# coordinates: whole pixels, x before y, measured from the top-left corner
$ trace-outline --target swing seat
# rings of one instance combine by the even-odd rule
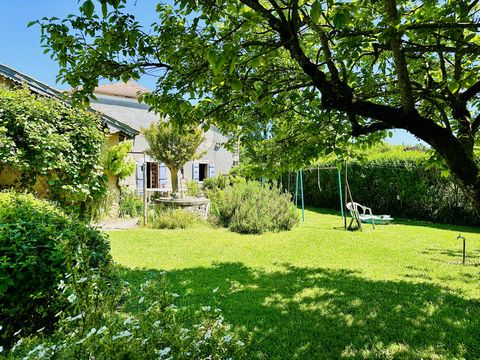
[[[377,225],[385,225],[391,223],[394,219],[389,215],[371,215],[373,216],[367,215],[361,215],[360,218],[361,222],[364,223],[372,224],[373,223]]]
[[[383,225],[391,223],[394,219],[389,215],[373,215],[371,208],[367,207],[355,202],[349,202],[346,206],[354,220],[355,218],[358,222],[371,224],[374,225]]]

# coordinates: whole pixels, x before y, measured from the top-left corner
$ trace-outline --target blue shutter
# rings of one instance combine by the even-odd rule
[[[143,195],[144,178],[143,175],[143,164],[142,162],[138,162],[136,166],[136,173],[137,195]]]
[[[194,162],[192,165],[192,179],[198,182],[199,180],[199,164],[198,162]]]
[[[160,163],[159,166],[159,187],[162,188],[166,188],[168,182],[167,169],[166,165],[162,163]]]
[[[211,178],[215,177],[216,173],[215,172],[215,164],[210,164],[209,167],[209,177]]]

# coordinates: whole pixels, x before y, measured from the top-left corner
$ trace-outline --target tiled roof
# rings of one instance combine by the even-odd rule
[[[43,96],[56,98],[67,103],[70,101],[57,90],[50,86],[22,73],[6,65],[0,64],[0,76],[13,82],[16,84],[26,84],[31,91],[39,95]],[[116,132],[120,132],[126,135],[127,137],[132,138],[139,134],[139,131],[111,117],[101,113],[103,121],[112,133]]]
[[[111,84],[101,85],[95,88],[94,93],[99,94],[129,98],[135,99],[139,96],[137,95],[151,92],[144,87],[133,81],[129,81],[126,83],[120,82]]]

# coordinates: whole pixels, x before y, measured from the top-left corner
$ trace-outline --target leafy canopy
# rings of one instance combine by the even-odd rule
[[[82,101],[94,90],[99,78],[118,79],[137,78],[150,72],[158,76],[157,90],[142,99],[156,111],[167,113],[181,125],[188,118],[207,126],[214,122],[224,133],[241,131],[243,140],[266,154],[265,166],[277,167],[282,164],[292,167],[307,163],[324,152],[341,155],[354,137],[360,142],[372,143],[385,135],[385,131],[394,128],[406,129],[432,146],[480,209],[480,184],[479,169],[473,151],[480,127],[479,98],[480,86],[479,71],[480,39],[477,18],[480,5],[476,0],[434,1],[357,0],[348,1],[260,0],[176,0],[172,6],[159,3],[156,9],[160,19],[146,30],[130,15],[123,12],[124,0],[102,0],[102,13],[92,0],[83,2],[79,15],[73,15],[64,20],[44,19],[40,21],[44,45],[61,67],[58,79],[83,88],[74,97]]]

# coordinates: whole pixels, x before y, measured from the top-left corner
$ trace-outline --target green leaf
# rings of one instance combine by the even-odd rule
[[[234,73],[233,72],[235,71],[236,66],[235,59],[233,59],[230,65],[229,72],[230,75]]]
[[[333,19],[333,23],[336,28],[342,28],[349,22],[350,18],[350,16],[348,12],[338,12],[334,15]]]
[[[322,8],[321,7],[321,3],[317,0],[315,0],[311,7],[310,14],[311,21],[316,24],[317,23],[319,22],[320,17]]]
[[[232,90],[233,89],[239,91],[241,91],[243,89],[243,85],[240,79],[233,79],[231,83]]]
[[[84,13],[86,17],[91,18],[93,14],[94,10],[94,3],[91,1],[93,0],[86,0],[82,7]]]
[[[106,18],[108,14],[108,11],[107,4],[106,0],[102,1],[102,5],[101,3],[103,17]]]
[[[457,92],[459,88],[459,83],[455,81],[454,81],[448,85],[448,89],[452,94]]]

